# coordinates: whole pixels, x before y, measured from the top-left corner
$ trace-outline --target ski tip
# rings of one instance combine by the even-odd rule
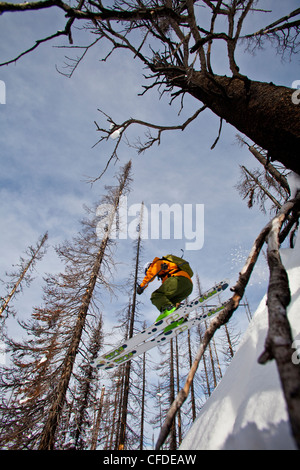
[[[148,332],[148,335],[151,335],[157,331],[157,327],[153,327],[151,330],[151,331]],[[157,325],[156,322],[155,325]],[[160,321],[159,323],[161,323]]]
[[[221,290],[225,290],[229,287],[230,283],[230,280],[228,279],[224,279],[226,280],[222,281],[221,286],[220,284]]]

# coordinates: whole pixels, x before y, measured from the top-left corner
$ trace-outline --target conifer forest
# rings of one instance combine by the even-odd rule
[[[284,446],[300,449],[300,407],[299,322],[293,317],[298,301],[299,260],[297,242],[300,211],[300,90],[299,61],[300,9],[297,1],[251,0],[31,0],[27,2],[0,2],[0,80],[1,216],[3,224],[0,247],[0,450],[110,451],[121,456],[123,451],[175,451],[208,448],[275,448],[280,435]],[[165,259],[170,252],[192,268],[193,291],[179,306],[189,308],[191,301],[198,301],[187,319],[198,318],[191,328],[178,321],[176,334],[164,331],[156,346],[131,358],[132,348],[126,353],[127,342],[154,324],[159,313],[151,296],[164,280],[161,270],[140,288],[153,259]],[[257,406],[250,409],[248,391],[243,402],[239,375],[248,370]],[[209,442],[216,403],[223,403],[215,437]],[[226,288],[201,304],[199,299],[226,279]],[[95,366],[104,354],[112,354],[113,367]],[[186,272],[180,263],[166,274],[167,278]],[[254,349],[242,358],[248,338]],[[256,365],[267,372],[257,380]],[[261,345],[256,329],[266,338]],[[232,419],[232,429],[221,434]]]

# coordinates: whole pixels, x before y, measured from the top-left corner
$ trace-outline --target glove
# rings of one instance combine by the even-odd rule
[[[141,295],[143,293],[144,289],[144,288],[139,285],[138,284],[136,291],[138,295]]]

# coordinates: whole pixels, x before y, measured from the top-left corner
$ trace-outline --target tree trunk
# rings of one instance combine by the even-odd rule
[[[107,244],[107,240],[104,240],[99,251],[91,274],[90,281],[83,298],[81,307],[79,311],[71,342],[67,352],[65,358],[62,368],[62,373],[57,388],[56,398],[50,409],[48,418],[41,434],[41,438],[39,446],[39,450],[53,450],[55,441],[55,433],[60,420],[62,410],[65,403],[66,395],[79,346],[81,340],[82,332],[96,283],[104,253]]]
[[[268,151],[268,155],[271,160],[278,160],[286,167],[300,174],[300,161],[298,155],[300,143],[300,106],[292,103],[292,94],[294,90],[281,86],[277,86],[272,83],[253,81],[245,78],[210,75],[202,72],[192,72],[188,77],[183,69],[171,68],[162,72],[168,79],[171,85],[178,86],[205,104],[217,115],[228,122],[262,148]]]
[[[128,402],[130,383],[131,360],[125,364],[124,394],[122,401],[122,413],[120,431],[120,436],[118,450],[124,450],[126,438],[126,426],[127,422]],[[140,230],[137,244],[136,257],[135,270],[133,290],[133,294],[132,305],[129,305],[128,317],[129,321],[129,331],[127,337],[129,339],[133,337],[134,330],[134,326],[136,310],[136,287],[138,279],[139,266],[141,243],[141,230]],[[143,203],[142,205],[140,215],[139,225],[141,229],[142,224],[143,214]]]
[[[170,400],[170,404],[171,406],[175,398],[175,393],[174,372],[174,360],[173,343],[173,339],[171,339],[170,342],[170,385],[169,394]],[[174,417],[171,426],[169,451],[170,450],[176,450],[176,430],[175,415]]]
[[[55,435],[57,427],[60,421],[61,414],[66,400],[66,396],[74,365],[86,319],[93,296],[100,269],[111,231],[115,215],[120,202],[120,198],[126,185],[128,179],[131,166],[131,161],[125,167],[122,177],[120,177],[120,185],[114,199],[114,204],[110,218],[110,223],[107,231],[101,243],[99,250],[95,256],[95,260],[90,275],[88,283],[79,308],[76,323],[65,358],[63,362],[61,375],[56,388],[55,400],[50,408],[47,420],[42,431],[39,446],[39,450],[53,450],[55,442]]]
[[[100,426],[102,415],[103,404],[105,391],[105,386],[103,385],[102,387],[100,400],[99,401],[99,407],[97,413],[95,422],[93,428],[91,446],[90,450],[96,450],[97,448],[97,443]]]
[[[142,377],[142,388],[141,409],[140,430],[140,441],[139,450],[143,450],[144,433],[144,429],[145,409],[145,402],[146,382],[146,353],[144,353],[143,356]]]

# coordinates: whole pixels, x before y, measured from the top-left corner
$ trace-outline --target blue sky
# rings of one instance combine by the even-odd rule
[[[102,172],[113,146],[113,140],[92,148],[98,138],[94,121],[104,126],[105,120],[96,108],[100,108],[119,122],[132,117],[156,123],[171,125],[182,123],[202,105],[190,97],[186,97],[183,112],[178,116],[180,102],[169,105],[168,97],[160,98],[154,89],[141,98],[144,68],[124,50],[116,52],[107,62],[100,62],[107,50],[107,45],[91,49],[70,80],[58,73],[55,66],[63,70],[65,55],[76,56],[76,51],[54,48],[60,41],[43,45],[14,64],[0,68],[0,79],[6,83],[6,105],[0,105],[0,151],[1,165],[0,188],[2,225],[0,251],[1,266],[0,277],[16,262],[28,245],[34,244],[45,231],[49,231],[49,245],[56,245],[73,236],[79,228],[78,222],[84,214],[83,204],[92,205],[105,193],[105,185],[112,184],[117,167],[111,166],[103,178],[92,186],[86,183],[87,176],[95,177]],[[185,256],[199,275],[203,288],[208,288],[214,282],[228,276],[233,285],[255,238],[268,219],[255,208],[250,211],[233,186],[239,181],[239,164],[252,168],[258,166],[247,148],[240,148],[235,141],[236,130],[224,122],[220,140],[214,150],[209,150],[218,133],[219,121],[208,109],[183,132],[179,131],[163,134],[160,146],[154,146],[141,156],[123,143],[119,149],[120,165],[132,158],[134,179],[128,205],[144,201],[148,209],[154,204],[204,204],[204,244],[202,250],[185,252]],[[10,59],[42,37],[64,27],[64,16],[53,9],[45,12],[19,14],[5,13],[0,17],[0,61]],[[284,62],[268,44],[265,49],[251,56],[240,47],[237,60],[241,71],[252,79],[288,86],[300,78],[299,59]],[[17,304],[21,317],[29,315],[32,307],[41,303],[42,276],[46,272],[57,272],[61,267],[51,247],[46,257],[37,267],[37,278],[31,289],[19,298]],[[275,14],[252,15],[246,28],[253,32],[282,14],[298,8],[298,1],[291,1],[267,0],[262,2],[263,6],[273,8]],[[186,240],[159,240],[144,240],[143,262],[171,252],[180,255]],[[115,255],[120,263],[113,282],[120,283],[131,271],[134,253],[131,240],[121,240]],[[256,307],[264,292],[267,273],[263,258],[247,292],[252,308]],[[145,320],[152,321],[155,316],[147,290],[143,296]],[[217,73],[224,73],[224,64],[227,60],[220,45],[214,64]],[[128,300],[122,296],[103,307],[111,313],[119,310],[120,305]],[[130,136],[143,136],[143,129],[137,126],[130,130]],[[77,32],[82,43],[87,44],[90,39],[82,32]]]

